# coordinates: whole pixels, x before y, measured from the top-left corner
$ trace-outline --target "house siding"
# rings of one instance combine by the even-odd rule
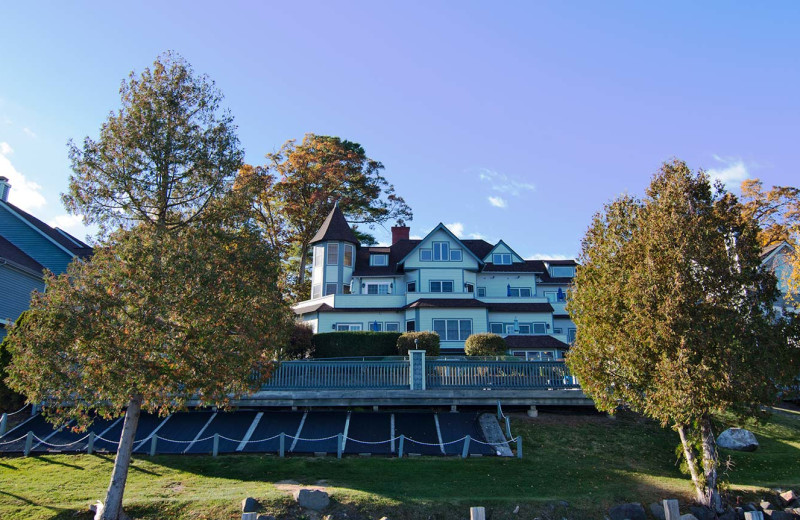
[[[0,319],[7,320],[13,323],[18,318],[21,313],[29,308],[31,295],[34,290],[40,291],[44,291],[44,283],[42,279],[29,274],[9,265],[0,264],[0,292],[3,296],[0,299]]]
[[[73,256],[60,248],[34,228],[0,205],[0,235],[50,270],[56,273],[64,273]]]

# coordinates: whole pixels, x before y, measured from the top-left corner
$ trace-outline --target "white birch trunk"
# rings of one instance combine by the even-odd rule
[[[125,417],[110,483],[107,491],[102,520],[119,520],[122,509],[122,501],[131,459],[132,452],[141,410],[141,397],[133,397],[129,403]]]

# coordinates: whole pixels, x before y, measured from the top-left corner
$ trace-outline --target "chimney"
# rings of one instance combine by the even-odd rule
[[[7,202],[11,186],[8,182],[8,178],[4,176],[0,176],[0,200]]]
[[[410,233],[410,228],[407,226],[394,226],[391,228],[392,234],[392,245],[403,239],[408,240]]]

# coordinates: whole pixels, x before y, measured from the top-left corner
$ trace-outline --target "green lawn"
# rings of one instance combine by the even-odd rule
[[[391,519],[464,518],[470,505],[488,506],[492,519],[542,517],[601,518],[607,506],[624,501],[648,502],[669,496],[690,499],[689,481],[678,471],[674,452],[678,435],[634,416],[610,419],[603,416],[542,414],[538,419],[515,418],[514,431],[524,436],[524,459],[493,458],[407,458],[401,460],[375,457],[346,459],[244,455],[215,457],[165,456],[136,458],[130,474],[126,494],[126,510],[138,519],[238,519],[238,503],[246,496],[258,497],[273,512],[298,517],[287,494],[274,486],[275,482],[290,479],[309,485],[324,480],[335,501],[333,511],[347,512],[349,519],[387,517]],[[51,455],[25,458],[0,458],[0,519],[76,518],[75,513],[105,494],[113,460],[108,456]],[[722,453],[722,458],[732,462],[726,477],[735,493],[752,493],[771,487],[800,487],[800,415],[776,414],[767,425],[749,425],[757,434],[762,447],[754,453]],[[517,504],[522,508],[518,516],[511,513]],[[569,508],[557,503],[561,500],[569,501]]]

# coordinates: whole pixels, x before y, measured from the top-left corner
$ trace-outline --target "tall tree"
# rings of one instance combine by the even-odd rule
[[[760,228],[759,241],[764,248],[784,241],[792,246],[793,251],[785,256],[786,268],[787,273],[784,281],[786,285],[786,298],[796,307],[800,307],[800,188],[784,186],[774,186],[765,192],[762,181],[758,179],[746,179],[741,186],[744,216],[755,219]]]
[[[279,343],[291,319],[278,289],[277,254],[255,226],[239,218],[237,199],[230,187],[243,158],[230,114],[220,109],[221,95],[206,76],[197,76],[183,57],[167,52],[139,76],[133,73],[120,89],[122,107],[102,125],[99,140],[85,139],[83,147],[69,146],[74,174],[63,200],[70,210],[101,226],[102,240],[90,262],[75,262],[62,277],[47,276],[45,293],[35,296],[26,322],[9,333],[9,348],[14,355],[9,370],[11,387],[25,393],[31,402],[45,401],[44,413],[57,424],[73,419],[86,423],[91,409],[107,416],[126,414],[103,515],[105,520],[118,520],[140,409],[164,414],[183,406],[189,398],[223,406],[231,396],[246,390],[250,368],[265,360],[264,350]]]
[[[334,137],[306,134],[301,144],[297,145],[295,140],[287,141],[277,153],[267,155],[270,170],[276,172],[278,179],[275,189],[277,197],[281,200],[283,213],[288,231],[288,240],[292,247],[292,255],[298,259],[296,280],[301,286],[305,280],[309,243],[337,201],[351,224],[362,224],[368,228],[392,220],[401,222],[412,219],[412,212],[402,197],[396,195],[394,187],[380,174],[384,167],[381,163],[369,158],[360,144]]]
[[[599,409],[612,412],[621,404],[677,430],[699,502],[719,508],[718,460],[712,423],[712,414],[730,409],[749,417],[760,412],[760,404],[775,402],[778,384],[792,379],[795,348],[789,347],[787,323],[775,317],[771,305],[778,296],[774,275],[761,268],[757,224],[742,215],[741,205],[719,185],[712,187],[705,173],[693,174],[683,161],[665,163],[650,184],[642,201],[625,195],[606,205],[595,217],[583,240],[579,265],[567,306],[578,332],[567,362]]]

